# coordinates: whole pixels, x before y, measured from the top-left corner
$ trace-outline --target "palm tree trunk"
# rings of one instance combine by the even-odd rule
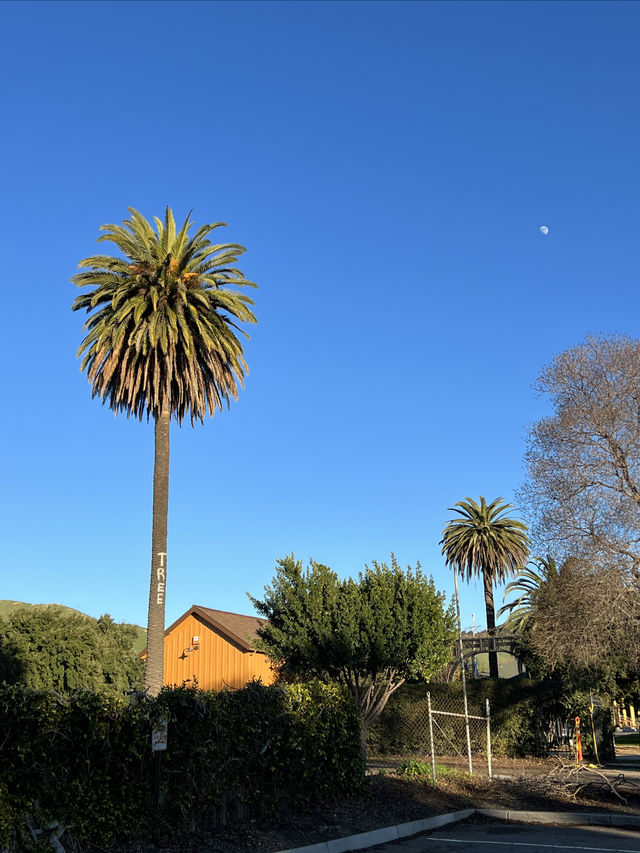
[[[490,638],[495,637],[495,615],[492,580],[490,573],[483,570],[484,593],[487,623],[487,631]],[[498,679],[499,675],[497,652],[489,652],[489,674],[491,678]]]
[[[168,495],[169,487],[169,456],[170,444],[169,439],[170,415],[169,411],[163,411],[155,420],[155,442],[153,496],[152,552],[147,633],[147,653],[144,684],[150,696],[156,696],[162,688],[164,675],[164,642],[167,542]]]

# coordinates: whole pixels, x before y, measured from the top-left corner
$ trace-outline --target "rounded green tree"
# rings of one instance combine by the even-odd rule
[[[432,578],[423,574],[420,565],[403,571],[392,553],[390,564],[374,562],[355,578],[342,579],[327,566],[311,560],[308,569],[292,555],[278,561],[272,583],[266,587],[262,601],[249,596],[257,611],[269,621],[258,632],[258,645],[278,666],[283,678],[315,678],[327,683],[338,682],[349,691],[360,714],[364,742],[367,728],[376,721],[390,697],[408,678],[427,680],[441,670],[448,661],[455,634],[453,609],[445,606],[445,595],[436,589]]]
[[[163,221],[155,217],[155,229],[139,212],[129,207],[130,218],[121,225],[103,225],[98,242],[110,242],[122,253],[118,256],[96,255],[82,260],[72,282],[87,290],[75,299],[72,310],[85,310],[89,316],[84,326],[87,333],[78,351],[95,396],[100,396],[113,411],[155,420],[155,440],[151,576],[149,600],[145,686],[152,696],[159,692],[163,684],[164,630],[169,459],[169,427],[172,416],[180,423],[189,414],[192,425],[236,399],[247,369],[237,332],[244,334],[238,323],[256,321],[251,309],[253,301],[236,287],[254,286],[234,265],[245,249],[237,244],[215,244],[209,239],[213,231],[226,223],[204,224],[191,236],[191,213],[178,231],[172,211],[167,206]]]

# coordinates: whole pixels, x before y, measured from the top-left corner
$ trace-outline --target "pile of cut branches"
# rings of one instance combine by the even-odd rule
[[[615,777],[607,774],[600,768],[594,765],[589,765],[570,763],[559,760],[549,773],[535,778],[534,786],[542,793],[546,795],[558,795],[575,802],[579,796],[588,797],[599,797],[610,794],[616,797],[620,802],[627,804],[627,794],[633,789],[640,790],[640,786],[636,783],[626,779],[624,773],[618,773]]]

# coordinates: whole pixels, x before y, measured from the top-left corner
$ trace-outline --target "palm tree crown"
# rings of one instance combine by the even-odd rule
[[[513,506],[498,498],[488,504],[482,496],[479,504],[467,497],[465,501],[459,502],[449,510],[459,514],[461,519],[448,522],[443,531],[442,553],[446,558],[446,565],[454,568],[467,580],[489,573],[494,582],[502,582],[525,564],[529,553],[529,542],[524,522],[503,515]]]
[[[155,218],[156,229],[137,211],[129,207],[130,218],[121,225],[104,225],[99,240],[114,243],[124,257],[97,255],[82,260],[78,266],[84,270],[71,278],[77,286],[94,288],[74,299],[73,310],[85,309],[90,315],[83,328],[88,332],[78,351],[92,386],[93,396],[100,396],[113,410],[156,419],[164,410],[181,422],[189,411],[192,423],[215,411],[238,396],[238,385],[242,387],[246,368],[242,347],[235,334],[239,330],[238,322],[255,322],[250,297],[228,287],[254,286],[234,265],[245,249],[237,244],[212,244],[208,236],[225,222],[205,225],[189,236],[192,225],[190,214],[178,232],[172,212],[167,206],[164,221]]]

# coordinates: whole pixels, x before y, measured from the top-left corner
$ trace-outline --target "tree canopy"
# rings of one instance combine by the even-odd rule
[[[527,478],[519,493],[519,501],[530,522],[534,543],[541,552],[551,551],[561,560],[571,557],[587,558],[591,565],[606,568],[617,566],[628,572],[639,573],[640,560],[640,341],[623,336],[608,337],[591,335],[578,345],[559,354],[542,372],[534,387],[552,403],[553,413],[539,420],[530,429],[526,456]]]
[[[0,681],[23,684],[34,689],[52,689],[64,693],[79,688],[119,693],[142,685],[143,664],[134,650],[138,635],[135,626],[115,623],[107,613],[97,620],[83,614],[69,613],[54,606],[44,607],[25,607],[17,609],[0,621]]]
[[[556,570],[545,574],[535,591],[522,632],[522,642],[528,669],[538,675],[552,675],[593,688],[627,690],[631,684],[637,692],[640,658],[640,598],[634,581],[617,569],[594,568],[585,560],[569,558]]]
[[[449,659],[454,638],[454,619],[452,607],[445,608],[445,595],[436,589],[432,578],[423,575],[420,565],[403,571],[392,554],[390,564],[374,562],[354,579],[341,580],[331,568],[311,560],[307,569],[293,555],[278,561],[272,583],[265,588],[263,601],[250,597],[258,612],[268,619],[267,625],[259,631],[259,647],[280,665],[282,678],[310,677],[343,684],[350,692],[360,712],[364,730],[379,716],[390,696],[408,679],[427,679],[440,671]]]
[[[115,412],[156,419],[165,411],[180,422],[189,413],[192,423],[212,414],[237,395],[247,369],[237,331],[246,336],[238,323],[255,323],[251,298],[237,288],[257,286],[236,269],[237,258],[246,251],[240,244],[215,244],[210,238],[215,230],[226,225],[221,222],[203,225],[191,236],[192,221],[190,214],[178,230],[171,208],[166,208],[164,219],[154,218],[155,228],[135,209],[129,208],[130,217],[120,225],[103,225],[98,242],[111,242],[122,255],[94,255],[79,261],[80,270],[71,280],[80,288],[90,288],[75,299],[72,310],[84,310],[89,315],[84,327],[87,333],[78,351],[95,395],[100,396]]]

